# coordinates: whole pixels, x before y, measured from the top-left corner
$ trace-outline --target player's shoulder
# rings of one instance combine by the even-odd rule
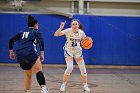
[[[22,32],[25,32],[25,30],[21,30],[17,33],[20,35],[24,33]]]
[[[26,28],[24,29],[22,29],[18,32],[20,33],[27,32],[29,30]]]
[[[85,34],[85,32],[83,30],[79,29],[78,30],[79,32],[83,34]]]
[[[68,34],[73,30],[71,28],[67,28],[61,31],[63,34]]]
[[[72,31],[72,28],[65,28],[67,29],[63,29],[66,31]]]

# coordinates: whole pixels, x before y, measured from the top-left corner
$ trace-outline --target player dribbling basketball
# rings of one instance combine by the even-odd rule
[[[75,59],[77,63],[81,73],[81,76],[83,84],[83,90],[87,92],[90,92],[90,89],[88,88],[87,79],[87,75],[84,59],[82,53],[82,49],[80,43],[83,38],[86,37],[86,36],[83,30],[79,29],[80,24],[79,20],[75,19],[74,18],[71,22],[71,28],[69,28],[62,30],[64,28],[65,22],[62,22],[60,25],[59,29],[55,32],[54,36],[60,36],[65,35],[67,40],[66,41],[65,45],[64,46],[64,54],[67,67],[64,73],[63,80],[63,82],[60,88],[60,91],[65,92],[66,90],[66,84],[68,80],[73,69],[73,58]]]

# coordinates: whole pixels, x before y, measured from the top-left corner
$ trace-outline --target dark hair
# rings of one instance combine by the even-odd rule
[[[38,23],[37,21],[33,16],[29,15],[28,18],[28,27],[34,27],[34,25]]]
[[[37,24],[38,22],[35,18],[34,20],[34,24]]]
[[[84,30],[82,24],[80,22],[79,29]]]
[[[74,21],[77,21],[79,24],[80,26],[80,21],[77,19],[73,19],[72,18],[71,23]]]

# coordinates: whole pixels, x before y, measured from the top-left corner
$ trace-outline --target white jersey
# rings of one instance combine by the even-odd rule
[[[77,34],[76,32],[75,34],[72,30],[72,28],[69,28],[67,29],[62,30],[63,35],[66,35],[66,39],[67,39],[65,46],[65,48],[71,49],[75,48],[73,49],[77,49],[80,50],[78,49],[82,50],[80,43],[81,39],[84,37],[86,37],[85,33],[83,33],[85,32],[79,29],[78,30]]]

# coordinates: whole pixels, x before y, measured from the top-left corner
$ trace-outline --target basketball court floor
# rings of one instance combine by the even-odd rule
[[[138,68],[124,68],[119,69],[117,68],[105,68],[95,67],[89,66],[91,67],[87,67],[88,77],[89,87],[91,90],[91,92],[89,93],[140,93],[140,69]],[[18,65],[0,65],[0,93],[24,93],[23,83],[24,73],[20,68]],[[59,90],[62,80],[62,78],[64,71],[66,67],[64,66],[59,66],[55,65],[51,66],[47,65],[48,66],[43,66],[43,70],[46,78],[47,86],[50,89],[50,93],[60,93]],[[82,89],[82,83],[81,81],[79,69],[75,66],[70,79],[67,85],[67,89],[66,93],[84,93]],[[34,73],[33,78],[32,89],[32,93],[40,93],[40,89],[35,77],[36,77]]]

